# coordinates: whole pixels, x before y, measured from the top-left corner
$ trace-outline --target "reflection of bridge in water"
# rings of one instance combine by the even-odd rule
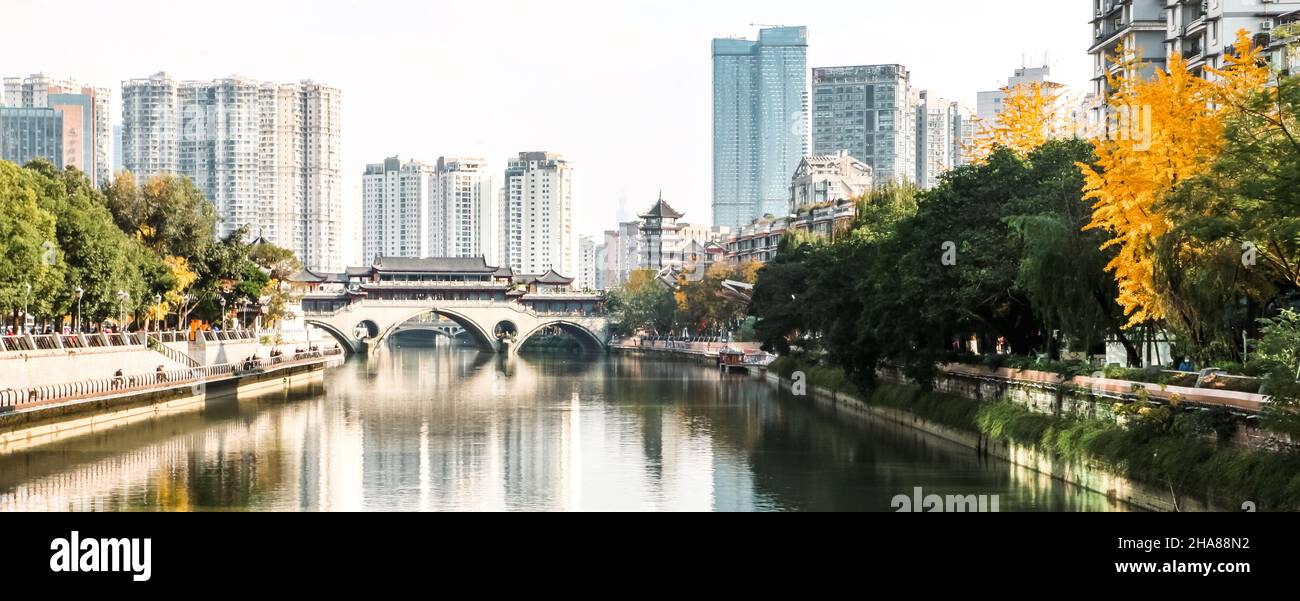
[[[446,258],[412,259],[379,257],[371,267],[349,269],[346,273],[323,275],[306,272],[294,276],[294,283],[309,288],[302,302],[306,323],[326,331],[354,354],[381,347],[395,332],[421,327],[418,321],[432,314],[451,321],[484,352],[515,352],[531,338],[550,330],[560,330],[574,337],[588,352],[604,351],[610,339],[609,324],[603,313],[604,298],[601,294],[576,292],[572,280],[553,271],[540,275],[520,275],[507,268],[489,267],[482,258]],[[444,326],[427,326],[450,333],[454,331]]]

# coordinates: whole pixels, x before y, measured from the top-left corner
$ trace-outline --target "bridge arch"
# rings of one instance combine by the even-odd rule
[[[339,330],[329,323],[317,320],[309,319],[305,319],[305,324],[319,329],[335,339],[346,352],[350,355],[354,355],[360,353],[360,348],[357,340],[353,337]]]
[[[481,326],[472,319],[460,313],[435,307],[427,307],[412,312],[404,318],[400,318],[389,324],[371,344],[378,347],[386,343],[391,336],[406,323],[426,313],[433,313],[446,317],[464,329],[472,341],[484,352],[495,352],[497,348],[492,338]]]
[[[584,352],[600,353],[606,349],[607,340],[602,333],[597,333],[582,325],[567,320],[553,320],[542,322],[526,334],[521,336],[512,348],[512,352],[518,352],[526,343],[530,339],[551,327],[555,327],[574,337],[581,346]]]

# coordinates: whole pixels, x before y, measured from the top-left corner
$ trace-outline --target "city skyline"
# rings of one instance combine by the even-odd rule
[[[120,121],[120,82],[164,71],[181,81],[227,78],[235,74],[263,81],[299,81],[307,78],[339,88],[343,93],[343,197],[349,222],[342,237],[358,240],[361,232],[361,181],[366,165],[391,155],[433,163],[440,156],[476,156],[500,166],[525,149],[552,149],[573,162],[579,174],[575,178],[574,234],[597,236],[652,203],[661,188],[680,210],[701,217],[712,214],[710,42],[713,38],[756,36],[755,22],[808,26],[808,67],[901,63],[910,69],[915,86],[974,107],[976,92],[999,87],[1013,68],[1042,63],[1046,54],[1055,79],[1085,91],[1091,74],[1089,57],[1079,49],[1089,41],[1090,8],[1082,2],[1044,9],[1040,1],[1008,2],[995,20],[985,8],[968,3],[941,1],[935,7],[949,17],[925,25],[926,40],[969,39],[973,26],[1018,32],[986,39],[980,53],[953,52],[945,44],[923,41],[914,28],[898,26],[907,22],[908,8],[870,2],[838,8],[824,15],[776,2],[612,4],[598,8],[601,26],[567,18],[568,11],[500,0],[474,6],[431,6],[413,2],[385,2],[386,10],[346,0],[311,3],[228,3],[222,14],[159,2],[138,3],[128,16],[103,3],[75,1],[63,6],[84,17],[60,25],[60,44],[45,45],[41,27],[22,30],[0,39],[0,73],[13,77],[41,72],[114,89],[112,114]],[[18,21],[42,23],[43,2],[18,0],[5,8]],[[102,27],[114,27],[120,42],[102,47],[92,42]],[[488,38],[466,25],[490,19],[499,33]],[[418,98],[419,111],[396,110],[395,89],[404,90],[403,107]],[[405,70],[421,64],[428,81],[412,80]],[[659,158],[652,164],[627,159],[631,156],[653,154]],[[520,58],[555,62],[546,68],[531,67]],[[202,31],[183,24],[203,21]],[[344,255],[349,264],[364,260]],[[530,90],[522,99],[513,90]],[[23,50],[40,45],[41,53]],[[385,16],[400,11],[402,19]]]

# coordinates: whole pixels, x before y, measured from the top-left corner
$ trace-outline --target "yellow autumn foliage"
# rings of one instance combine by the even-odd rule
[[[1059,135],[1068,123],[1061,104],[1061,92],[1056,84],[1033,82],[1007,88],[1002,110],[991,124],[982,122],[978,124],[979,132],[967,152],[975,162],[984,162],[997,147],[1005,147],[1023,156]]]
[[[1129,124],[1151,129],[1138,135],[1112,135],[1094,138],[1097,166],[1078,164],[1085,178],[1084,199],[1093,202],[1093,220],[1086,229],[1102,229],[1112,236],[1102,249],[1117,248],[1117,254],[1108,267],[1119,284],[1118,302],[1129,318],[1127,328],[1163,319],[1168,313],[1154,282],[1154,245],[1173,225],[1160,208],[1160,202],[1181,183],[1206,171],[1224,145],[1224,116],[1245,94],[1266,84],[1269,75],[1249,37],[1242,30],[1225,69],[1211,71],[1212,81],[1189,72],[1180,54],[1169,56],[1167,71],[1156,69],[1153,78],[1140,77],[1137,54],[1122,48],[1113,60],[1122,68],[1108,76],[1114,92],[1106,103],[1112,115],[1143,115]]]

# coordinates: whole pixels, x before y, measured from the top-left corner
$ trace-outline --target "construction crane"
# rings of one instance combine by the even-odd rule
[[[781,28],[786,27],[785,25],[775,24],[769,24],[751,23],[750,27],[775,28]]]

